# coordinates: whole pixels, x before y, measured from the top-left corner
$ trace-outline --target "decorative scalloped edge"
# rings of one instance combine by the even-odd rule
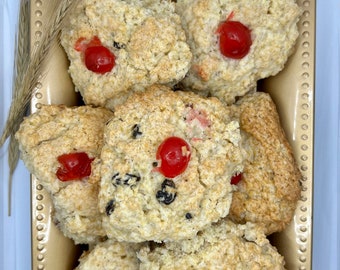
[[[303,176],[301,181],[302,185],[302,194],[296,210],[295,221],[298,225],[296,232],[299,258],[298,259],[299,263],[298,270],[304,270],[311,269],[312,227],[312,205],[313,169],[313,138],[314,106],[313,102],[314,98],[314,64],[315,0],[296,0],[303,11],[299,24],[300,36],[297,45],[297,52],[301,58],[301,74],[298,74],[299,78],[300,97],[298,107],[298,114],[300,127],[297,133],[299,143],[295,149],[296,158]],[[46,242],[48,238],[50,217],[50,200],[49,196],[33,175],[31,179],[32,186],[31,190],[32,196],[32,269],[43,270],[46,268],[46,255],[47,253]],[[44,0],[30,1],[31,8],[31,47],[39,46],[44,27],[44,19],[45,4]],[[31,111],[33,112],[41,108],[41,104],[44,103],[43,85],[40,81],[36,87],[36,91],[31,102]]]
[[[297,243],[299,247],[299,270],[304,270],[311,269],[312,247],[312,224],[313,168],[313,151],[314,111],[314,59],[315,27],[315,1],[307,0],[301,0],[297,2],[303,10],[299,25],[300,32],[299,43],[301,62],[301,74],[299,74],[300,80],[300,95],[298,107],[299,109],[298,114],[300,127],[297,134],[300,138],[298,148],[297,160],[302,174],[301,184],[302,190],[301,197],[296,212],[297,223],[299,224],[297,232]]]
[[[44,240],[46,237],[47,230],[46,225],[46,204],[45,200],[47,195],[42,185],[38,183],[34,176],[32,174],[31,179],[32,206],[31,204],[32,234],[32,269],[43,270],[45,269],[45,255],[47,251]],[[30,1],[31,9],[31,52],[34,48],[39,46],[44,26],[44,6],[42,0],[38,0],[34,1]],[[43,94],[41,91],[42,87],[42,83],[40,82],[36,85],[34,96],[31,102],[31,111],[32,113],[41,108],[41,104],[39,101],[43,98]]]
[[[32,255],[32,265],[33,265],[32,269],[36,269],[41,270],[45,269],[44,261],[45,259],[45,254],[47,250],[45,246],[46,230],[47,230],[46,225],[46,216],[44,212],[45,208],[45,202],[47,194],[44,194],[44,190],[41,184],[36,184],[31,187],[37,191],[31,193],[35,193],[35,198],[31,199],[36,202],[32,206],[32,218],[34,226],[32,226],[32,230],[35,230],[35,233],[31,234],[35,236],[34,239],[32,236],[32,254],[34,254],[34,258]],[[32,181],[32,185],[35,181]]]

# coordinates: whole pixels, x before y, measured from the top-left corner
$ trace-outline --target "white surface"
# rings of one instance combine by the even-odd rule
[[[31,269],[31,256],[30,251],[31,247],[30,238],[30,185],[29,174],[21,162],[14,176],[12,198],[12,215],[8,217],[8,183],[7,149],[7,145],[0,149],[0,198],[1,202],[0,215],[0,269],[7,270],[18,269],[22,270]],[[13,66],[15,34],[17,25],[18,9],[18,0],[1,0],[0,13],[0,32],[1,36],[0,51],[0,64],[1,68],[0,81],[1,86],[0,93],[0,100],[1,112],[0,127],[2,132],[7,115],[11,100],[11,80],[13,72]]]
[[[340,85],[340,33],[339,29],[340,23],[340,0],[319,0],[317,4],[316,80],[315,123],[315,136],[314,207],[313,226],[314,230],[313,247],[313,269],[317,270],[322,269],[340,269],[339,261],[337,257],[339,244],[339,200],[337,195],[340,191],[338,183],[340,172],[340,138],[339,111],[340,97],[339,93]],[[12,214],[9,218],[7,214],[8,189],[7,182],[8,177],[6,144],[0,151],[0,198],[1,202],[0,215],[0,269],[10,270],[15,269],[22,270],[31,269],[30,238],[30,187],[29,174],[21,162],[18,167],[14,177],[12,196]],[[0,130],[3,130],[11,99],[11,82],[13,67],[14,43],[15,31],[17,24],[18,0],[0,0],[0,64],[1,68],[0,79],[0,103],[1,107],[0,122]]]
[[[340,269],[340,263],[338,258],[339,248],[339,205],[338,195],[340,192],[339,184],[340,172],[340,134],[339,113],[340,97],[339,93],[340,85],[340,10],[340,0],[335,0],[329,1],[321,0],[317,2],[317,23],[316,32],[317,36],[316,49],[316,90],[315,113],[315,132],[314,175],[315,179],[314,184],[314,210],[313,269]]]

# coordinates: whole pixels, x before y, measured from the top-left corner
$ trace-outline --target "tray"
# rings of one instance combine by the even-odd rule
[[[284,257],[286,261],[286,268],[290,270],[296,269],[303,270],[312,268],[312,228],[313,184],[314,95],[314,81],[315,73],[314,69],[315,45],[315,0],[298,0],[297,3],[302,7],[303,13],[299,23],[299,36],[294,54],[290,57],[283,71],[273,77],[264,80],[259,83],[259,89],[269,92],[277,106],[281,118],[281,122],[291,145],[303,176],[302,181],[302,194],[293,221],[283,232],[272,235],[270,239]],[[54,225],[51,219],[52,206],[49,196],[32,174],[31,179],[31,211],[32,233],[32,269],[65,270],[73,269],[76,264],[81,251],[80,247],[74,245],[72,241],[64,237]],[[36,87],[36,91],[31,101],[31,112],[38,110],[42,104],[57,104],[76,105],[79,99],[78,95],[74,92],[72,82],[67,72],[68,62],[65,54],[56,40],[52,56],[43,68],[44,72]],[[30,1],[30,38],[31,52],[40,44],[42,35],[45,30],[44,26],[49,19],[50,3],[46,0]]]

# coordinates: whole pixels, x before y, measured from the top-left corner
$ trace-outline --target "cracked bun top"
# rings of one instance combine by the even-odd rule
[[[176,11],[181,16],[183,28],[185,29],[189,45],[193,55],[192,65],[187,75],[182,82],[185,88],[190,88],[194,91],[203,95],[215,96],[228,104],[234,103],[236,98],[256,89],[257,80],[275,75],[283,68],[288,58],[293,51],[298,35],[297,23],[302,12],[294,0],[242,0],[214,0],[210,1],[200,0],[178,0],[176,6]]]
[[[235,224],[229,220],[224,219],[219,222],[202,231],[194,237],[190,239],[176,242],[169,242],[159,245],[148,247],[144,247],[139,251],[138,256],[141,262],[139,269],[143,270],[152,269],[173,270],[188,269],[250,269],[283,270],[285,264],[284,259],[265,237],[261,228],[253,224],[249,223],[243,225]]]
[[[120,241],[140,242],[150,240],[158,241],[183,239],[195,235],[198,231],[225,216],[229,213],[233,188],[230,182],[232,176],[241,171],[243,158],[239,144],[240,138],[239,123],[231,119],[228,109],[217,98],[204,98],[188,92],[174,92],[164,86],[152,86],[143,94],[137,93],[130,97],[125,104],[117,107],[114,116],[105,128],[104,135],[104,144],[101,155],[102,162],[101,173],[102,177],[99,198],[99,207],[103,217],[103,225],[109,238],[114,238]]]
[[[113,113],[106,109],[87,106],[75,107],[68,107],[61,105],[43,105],[38,111],[25,118],[16,134],[23,162],[28,169],[51,195],[53,203],[53,220],[65,235],[78,243],[93,243],[99,241],[105,234],[101,225],[100,214],[97,208],[100,176],[99,166],[100,162],[99,158],[103,142],[103,130],[106,122],[112,117]]]
[[[115,1],[107,0],[102,1],[90,0],[84,0],[71,16],[68,24],[62,29],[61,43],[65,50],[70,61],[69,72],[76,87],[84,99],[85,104],[91,104],[112,109],[117,105],[123,103],[132,92],[143,91],[146,87],[156,83],[172,86],[183,78],[189,69],[192,56],[190,49],[186,42],[185,32],[182,28],[180,18],[175,12],[174,2],[154,0],[142,1],[133,0],[125,1],[119,0]]]

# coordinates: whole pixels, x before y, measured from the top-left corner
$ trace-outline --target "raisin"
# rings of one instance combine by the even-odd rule
[[[136,185],[136,183],[140,181],[141,177],[139,175],[129,174],[128,172],[125,176],[125,178],[123,180],[124,185],[132,186]]]
[[[112,183],[115,187],[116,186],[121,184],[121,178],[119,177],[119,173],[115,173],[112,177],[111,180],[112,178]]]
[[[176,193],[169,193],[165,191],[159,190],[158,192],[157,190],[156,197],[158,201],[167,205],[171,204],[175,199],[176,197]]]
[[[164,189],[168,186],[169,187],[176,188],[175,185],[175,184],[172,180],[166,179],[162,182],[161,188],[162,186],[162,189]]]
[[[168,205],[172,203],[175,199],[177,195],[176,191],[174,190],[176,189],[175,185],[173,181],[168,179],[166,179],[162,182],[161,186],[161,190],[158,190],[156,194],[156,197],[159,202]]]
[[[115,208],[115,200],[113,199],[111,200],[107,203],[105,210],[108,217],[109,216],[113,213],[113,212]]]
[[[125,49],[126,47],[127,46],[123,43],[121,43],[114,41],[113,44],[114,47],[119,50],[120,49]]]
[[[191,213],[186,213],[185,217],[187,218],[185,219],[192,219],[193,217]]]
[[[158,162],[156,161],[152,163],[153,168],[154,167],[158,167]]]
[[[115,186],[123,185],[132,187],[137,185],[136,184],[141,180],[141,177],[137,174],[126,173],[124,176],[125,177],[120,177],[120,175],[119,173],[115,173],[112,177],[112,184]]]
[[[139,137],[143,134],[140,130],[140,126],[137,124],[135,124],[132,129],[132,138],[135,139]]]

